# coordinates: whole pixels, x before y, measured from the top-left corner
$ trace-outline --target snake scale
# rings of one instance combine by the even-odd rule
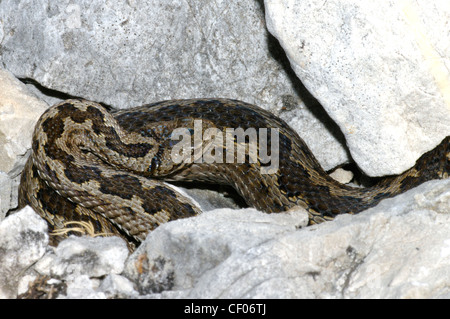
[[[268,213],[285,211],[295,206],[304,207],[308,211],[311,224],[333,219],[336,215],[346,213],[354,214],[373,206],[382,200],[406,191],[428,180],[448,178],[450,170],[450,137],[446,137],[436,148],[420,157],[414,166],[402,174],[385,178],[374,186],[365,188],[351,187],[339,183],[327,175],[302,139],[283,121],[269,112],[251,104],[231,99],[196,99],[163,101],[128,110],[109,112],[99,104],[84,100],[71,99],[60,103],[48,109],[39,119],[33,135],[32,152],[23,171],[19,192],[19,207],[29,205],[48,222],[50,231],[65,228],[67,221],[84,221],[92,224],[96,233],[114,234],[125,238],[132,247],[138,245],[152,229],[168,221],[197,215],[201,211],[189,200],[164,181],[200,181],[231,185],[245,200],[249,205]],[[176,128],[186,128],[192,133],[196,127],[195,120],[202,120],[202,131],[208,128],[216,128],[223,131],[230,127],[246,129],[251,128],[276,128],[278,135],[278,170],[269,174],[261,174],[265,164],[260,157],[255,163],[247,156],[243,163],[239,163],[235,154],[235,162],[218,163],[187,161],[179,163],[172,160],[171,152],[177,144],[171,136]],[[55,244],[72,232],[57,236],[51,236],[51,243]],[[249,143],[248,139],[239,141],[235,139],[235,144]]]

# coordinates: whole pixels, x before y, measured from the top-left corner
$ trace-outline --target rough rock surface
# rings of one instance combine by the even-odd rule
[[[31,139],[35,124],[39,116],[43,113],[47,106],[47,104],[28,91],[25,85],[18,80],[8,71],[0,68],[0,221],[9,209],[17,205],[17,192],[18,178],[26,160],[28,152],[31,146]]]
[[[240,210],[230,210],[226,209],[207,212],[195,218],[188,219],[176,224],[161,228],[150,235],[145,242],[127,262],[125,274],[131,279],[139,282],[138,290],[143,293],[160,292],[166,290],[182,290],[189,289],[197,285],[203,276],[205,280],[201,285],[205,285],[216,275],[221,275],[208,284],[213,286],[221,282],[225,284],[235,281],[234,276],[227,278],[226,276],[234,272],[245,264],[235,265],[229,264],[229,259],[246,255],[248,251],[303,226],[307,225],[308,220],[307,213],[303,211],[293,211],[288,214],[278,214],[270,215],[261,213],[252,208]],[[231,272],[224,276],[220,273],[222,267],[226,268]],[[237,297],[239,292],[233,289],[233,294]],[[205,287],[209,294],[212,287]],[[228,297],[219,294],[213,297]],[[247,282],[241,289],[247,289]],[[180,261],[184,264],[182,268]]]
[[[128,256],[128,249],[124,241],[117,237],[98,238],[96,237],[70,237],[59,244],[52,253],[46,255],[36,264],[35,269],[42,275],[59,278],[66,278],[72,276],[86,275],[90,277],[99,277],[111,274],[118,274],[122,272],[125,260]]]
[[[421,154],[435,147],[442,139],[450,134],[450,36],[448,32],[448,22],[450,18],[450,3],[446,1],[433,2],[427,1],[368,1],[352,0],[348,1],[288,0],[265,0],[267,26],[272,34],[277,38],[287,54],[294,71],[308,89],[319,101],[339,126],[345,137],[352,156],[365,173],[371,176],[398,174],[412,166]]]
[[[450,180],[428,182],[395,198],[382,201],[379,205],[357,215],[341,215],[333,221],[305,228],[307,218],[305,212],[300,210],[282,214],[265,214],[252,209],[233,210],[225,209],[214,210],[193,218],[171,222],[161,226],[151,233],[143,244],[129,258],[125,243],[120,238],[69,238],[56,248],[47,247],[46,225],[28,208],[9,217],[0,224],[0,258],[5,266],[0,270],[9,281],[1,280],[0,287],[3,297],[13,297],[19,293],[21,297],[36,297],[38,292],[47,291],[60,298],[326,298],[450,298]],[[14,225],[16,231],[5,236],[5,230]]]
[[[305,106],[300,98],[301,84],[289,68],[284,67],[285,57],[276,40],[270,37],[265,27],[263,1],[247,0],[237,2],[216,0],[206,2],[170,0],[159,0],[147,2],[131,1],[110,2],[81,0],[71,1],[25,0],[18,6],[15,1],[4,0],[0,4],[0,60],[3,66],[18,77],[35,80],[42,86],[65,93],[109,104],[118,108],[125,108],[166,99],[207,97],[224,97],[240,99],[258,105],[281,115],[309,142],[327,170],[348,161],[348,155],[338,133],[328,131],[329,125],[325,125],[314,116],[327,118],[320,106]],[[315,140],[328,147],[316,146]]]
[[[226,98],[238,95],[256,98],[254,92],[269,96],[274,105],[282,101],[275,101],[282,93],[292,91],[285,74],[278,72],[278,63],[268,61],[268,50],[262,50],[260,46],[267,46],[261,6],[257,1],[230,2],[214,1],[207,3],[159,0],[143,3],[132,1],[125,1],[106,3],[102,1],[63,1],[57,2],[41,0],[37,1],[22,1],[20,6],[12,5],[13,1],[2,1],[1,7],[3,26],[2,49],[2,61],[16,76],[33,78],[46,87],[124,108],[166,98],[210,96],[220,93]],[[238,50],[226,50],[231,46],[239,46]],[[262,76],[276,71],[274,77]],[[237,18],[245,14],[245,19]],[[33,25],[33,32],[28,32]]]
[[[148,292],[152,287],[156,291],[161,290],[161,284],[174,291],[161,293],[163,297],[178,296],[197,298],[365,298],[394,298],[450,296],[448,272],[450,268],[450,180],[430,182],[396,198],[384,201],[377,207],[355,216],[346,215],[338,217],[335,221],[315,226],[297,229],[302,219],[300,213],[283,216],[284,220],[277,220],[280,216],[262,214],[251,210],[210,212],[189,220],[182,220],[160,227],[149,236],[144,244],[127,262],[126,273],[132,279],[140,278],[141,290]]]
[[[29,268],[44,255],[48,243],[47,224],[31,208],[27,207],[13,216],[8,217],[0,223],[0,298],[14,298],[17,293],[17,285],[24,272]]]
[[[14,75],[6,70],[0,68],[0,165],[0,171],[17,175],[20,171],[24,163],[20,164],[19,158],[24,158],[31,145],[31,138],[37,118],[44,112],[48,105],[34,95],[30,93],[24,84],[14,77]]]

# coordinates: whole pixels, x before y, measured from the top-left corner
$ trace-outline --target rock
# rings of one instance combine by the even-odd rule
[[[124,241],[117,237],[78,237],[72,236],[62,242],[55,248],[49,249],[45,255],[34,265],[32,269],[35,276],[24,277],[20,285],[22,298],[33,298],[96,299],[117,296],[132,295],[131,284],[126,285],[126,278],[120,279],[108,277],[120,274],[124,268],[125,261],[129,254],[128,249]],[[104,281],[102,277],[109,278],[108,281]]]
[[[9,210],[13,208],[17,207],[18,201],[18,189],[20,181],[20,176],[12,177],[5,173],[0,172],[0,222],[3,220]]]
[[[133,281],[147,285],[138,289],[141,293],[149,293],[156,288],[160,293],[147,296],[193,298],[424,298],[449,296],[450,279],[447,275],[450,268],[450,214],[450,180],[429,182],[395,198],[382,201],[378,206],[358,215],[343,215],[330,222],[300,229],[302,213],[265,215],[250,209],[235,211],[224,210],[207,212],[198,217],[172,222],[162,226],[150,234],[146,241],[129,259],[125,268],[125,275]],[[171,291],[161,291],[162,287]]]
[[[0,222],[4,218],[7,212],[12,208],[17,207],[17,192],[19,181],[19,176],[28,156],[28,151],[31,146],[31,139],[35,124],[37,120],[47,107],[45,103],[29,92],[25,85],[18,80],[8,71],[0,68]]]
[[[61,279],[65,279],[84,275],[88,277],[101,277],[110,274],[120,274],[123,270],[125,261],[128,256],[128,249],[125,242],[121,239],[117,237],[78,237],[72,236],[67,239],[62,241],[52,252],[48,253],[36,264],[35,269],[39,274]]]
[[[1,278],[8,278],[9,282],[1,282],[0,289],[3,297],[14,297],[20,284],[21,297],[96,298],[433,298],[450,296],[450,279],[447,275],[450,270],[450,180],[428,182],[394,198],[382,201],[379,205],[357,215],[340,215],[333,221],[307,227],[307,214],[301,209],[279,214],[263,214],[251,208],[242,210],[220,209],[207,212],[195,217],[164,224],[151,233],[143,244],[126,260],[128,253],[125,243],[117,237],[98,238],[70,237],[55,248],[46,248],[47,241],[45,223],[28,208],[7,218],[0,226],[0,246]],[[20,230],[12,232],[21,238],[8,240],[4,230],[25,223],[35,226],[41,235],[22,235]],[[17,260],[27,258],[19,266],[8,267],[10,260]],[[30,254],[31,247],[40,247],[31,259],[24,257]],[[39,244],[22,239],[35,237]],[[16,244],[8,250],[5,242]],[[12,270],[25,277],[11,274]]]
[[[47,225],[31,208],[27,207],[18,212],[8,217],[0,223],[0,298],[15,298],[17,294],[19,280],[30,267],[43,256],[46,251],[48,242]]]
[[[54,299],[62,295],[66,295],[67,291],[67,284],[63,281],[45,276],[26,275],[20,279],[19,283],[18,294],[17,299]]]
[[[122,108],[134,106],[164,98],[209,96],[219,93],[225,97],[238,94],[250,97],[259,92],[259,98],[267,94],[271,99],[293,90],[286,75],[279,71],[279,67],[275,61],[268,61],[268,50],[260,48],[267,45],[261,6],[256,1],[245,1],[237,4],[214,1],[209,4],[160,0],[147,3],[137,3],[133,1],[119,2],[112,6],[100,1],[64,1],[56,3],[41,1],[25,1],[22,6],[2,2],[1,8],[3,25],[2,61],[16,76],[31,78],[48,88],[118,106]],[[236,19],[237,14],[245,14],[246,19]],[[276,71],[275,77],[261,76]],[[33,34],[29,32],[31,24],[35,28]],[[273,105],[282,102],[273,100]],[[9,33],[14,28],[14,34]]]
[[[68,280],[67,287],[67,291],[65,296],[58,296],[59,299],[106,299],[105,293],[96,291],[96,287],[98,286],[98,282],[90,278],[86,275],[81,275],[79,276],[73,277]]]
[[[329,174],[334,179],[343,184],[348,184],[353,179],[354,175],[351,171],[345,170],[341,168],[339,168]]]
[[[148,236],[146,240],[128,260],[126,264],[125,275],[137,284],[139,293],[144,294],[169,290],[176,290],[192,288],[204,274],[214,269],[235,254],[241,255],[250,247],[257,247],[264,242],[284,233],[292,231],[307,224],[308,219],[306,211],[293,211],[288,214],[276,214],[268,215],[251,208],[239,210],[221,209],[203,213],[199,216],[160,226]],[[220,282],[223,278],[217,278],[215,282]]]
[[[33,80],[42,88],[49,88],[53,94],[64,96],[77,96],[105,103],[118,108],[127,108],[166,99],[209,97],[226,97],[239,99],[256,104],[281,116],[303,136],[327,170],[348,161],[348,154],[335,133],[328,131],[329,125],[323,123],[315,117],[318,113],[325,113],[316,105],[305,106],[301,99],[301,84],[289,68],[284,66],[286,58],[274,39],[270,37],[265,27],[262,1],[247,0],[236,2],[214,0],[206,3],[160,0],[142,3],[134,1],[117,2],[111,5],[102,1],[68,0],[55,2],[25,0],[19,5],[10,1],[1,1],[0,6],[0,41],[1,47],[0,60],[4,66],[18,77]]]
[[[316,97],[343,132],[353,159],[368,176],[376,176],[398,174],[413,166],[417,158],[425,152],[432,149],[450,134],[450,75],[445,61],[450,58],[449,39],[447,24],[450,17],[450,5],[446,2],[432,3],[428,1],[391,1],[377,2],[369,1],[265,0],[266,19],[269,30],[281,43],[295,72],[309,91]]]
[[[211,189],[205,188],[198,188],[198,185],[194,184],[191,188],[179,187],[173,187],[182,194],[192,199],[198,207],[200,207],[202,212],[223,208],[230,208],[237,209],[242,207],[238,204],[241,204],[244,206],[242,199],[233,189],[229,190],[229,188],[219,186],[214,190],[214,186],[208,185]]]
[[[35,124],[40,115],[44,112],[48,105],[29,92],[25,85],[14,77],[11,73],[4,69],[0,69],[0,166],[0,170],[6,173],[19,175],[26,159],[25,155],[31,146],[31,140]]]
[[[135,291],[133,283],[129,280],[123,276],[115,274],[110,274],[104,279],[98,289],[100,291],[108,298],[135,298],[140,295]]]

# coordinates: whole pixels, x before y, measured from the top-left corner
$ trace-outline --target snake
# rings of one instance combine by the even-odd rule
[[[355,214],[374,206],[384,199],[395,196],[430,180],[448,178],[450,170],[450,136],[446,137],[437,147],[421,156],[413,167],[398,175],[385,177],[373,186],[357,187],[339,183],[327,174],[303,140],[286,122],[268,111],[246,102],[230,99],[211,98],[162,101],[130,109],[112,111],[98,103],[82,99],[72,99],[61,102],[47,109],[37,122],[33,135],[31,153],[24,167],[19,188],[19,208],[29,205],[48,222],[49,231],[63,229],[71,222],[88,222],[96,233],[122,236],[133,250],[145,239],[148,233],[160,225],[173,220],[196,216],[202,212],[197,204],[172,186],[171,182],[202,182],[229,185],[251,206],[265,213],[279,213],[302,206],[308,213],[310,225],[334,219],[339,214]],[[208,146],[203,147],[190,143],[195,135],[207,133],[212,128],[218,137],[221,131],[231,135],[229,144],[216,142],[215,135],[210,135]],[[262,151],[264,139],[254,143],[251,134],[240,138],[237,129],[241,132],[256,132],[256,137],[266,137],[266,154],[270,145],[272,156],[269,161],[277,163],[269,170],[270,164]],[[54,245],[75,232],[69,231],[51,237],[50,243]],[[186,147],[177,149],[183,140],[173,132],[184,132]],[[200,160],[207,153],[214,158],[227,160]],[[173,156],[182,149],[182,161]],[[238,148],[248,152],[239,156]],[[249,150],[256,145],[256,153]],[[274,152],[271,144],[277,144]]]

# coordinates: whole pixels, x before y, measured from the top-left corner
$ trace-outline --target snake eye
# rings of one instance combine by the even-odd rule
[[[157,171],[160,165],[160,161],[157,156],[154,156],[151,161],[151,164],[148,170],[152,175]]]

